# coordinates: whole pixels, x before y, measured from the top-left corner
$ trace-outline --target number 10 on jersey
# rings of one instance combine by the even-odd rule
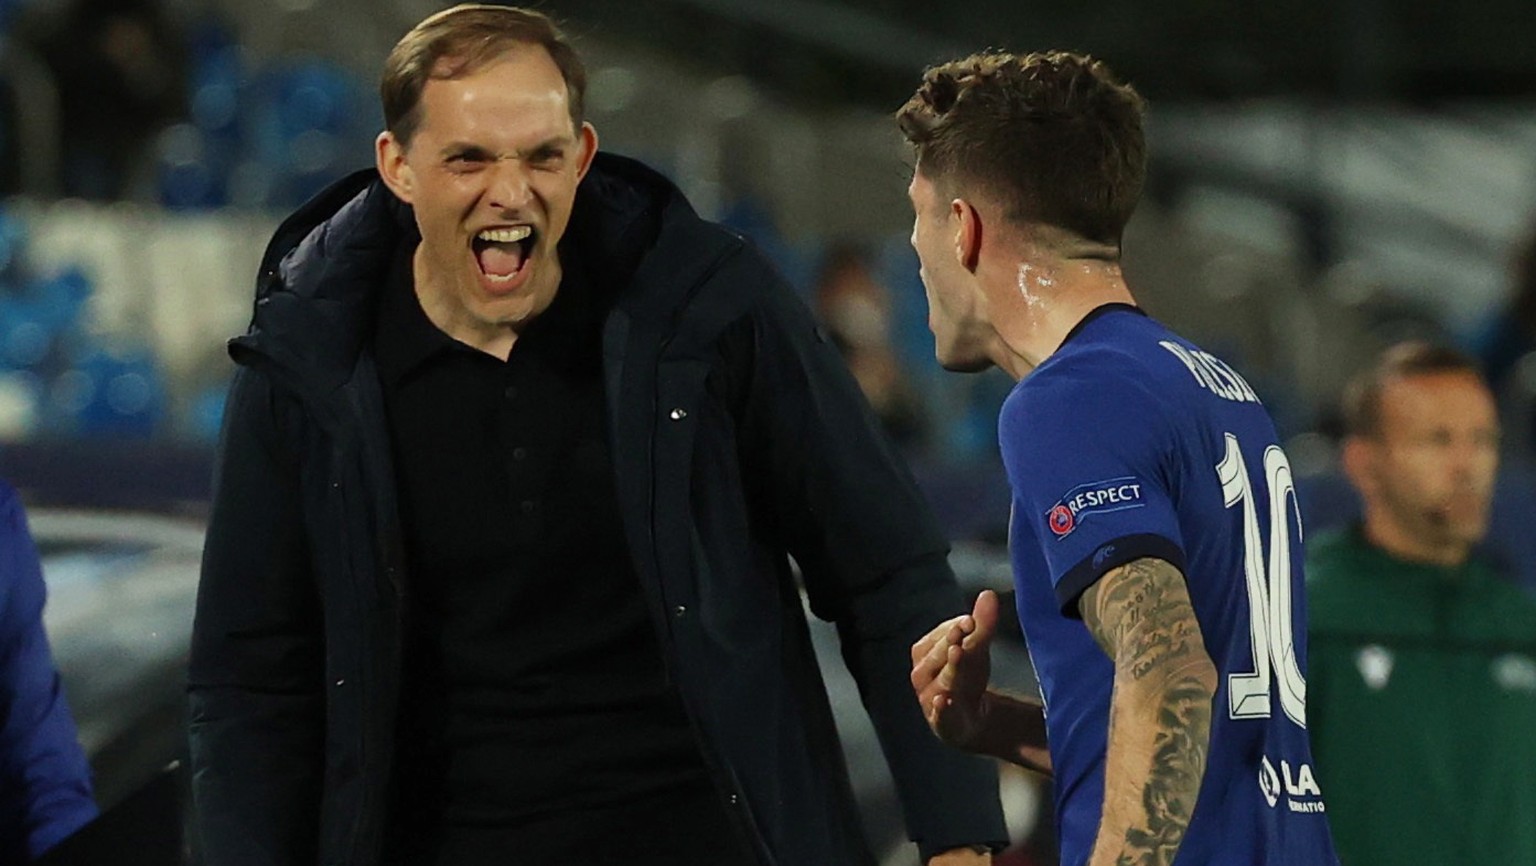
[[[1225,435],[1226,454],[1216,468],[1227,508],[1241,507],[1243,523],[1243,566],[1250,609],[1250,631],[1254,664],[1253,672],[1228,674],[1229,713],[1233,719],[1271,717],[1271,682],[1274,678],[1283,712],[1296,724],[1305,728],[1305,681],[1297,658],[1292,611],[1293,594],[1290,520],[1296,499],[1291,467],[1283,449],[1272,444],[1264,453],[1262,482],[1256,492],[1236,436],[1229,433]],[[1270,536],[1266,546],[1258,517],[1259,498],[1268,506]],[[1297,530],[1300,534],[1300,514],[1296,511]]]

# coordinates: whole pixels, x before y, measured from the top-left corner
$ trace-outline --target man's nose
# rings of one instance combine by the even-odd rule
[[[531,197],[531,189],[525,163],[517,157],[506,157],[496,161],[492,168],[493,176],[488,190],[489,202],[493,207],[503,210],[517,210],[527,205]]]
[[[1496,459],[1496,452],[1475,437],[1459,437],[1447,455],[1447,460],[1451,464],[1452,470],[1459,480],[1471,480],[1490,459]]]

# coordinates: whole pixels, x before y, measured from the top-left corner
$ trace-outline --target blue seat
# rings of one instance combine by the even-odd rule
[[[1536,533],[1531,532],[1536,516],[1536,468],[1528,458],[1507,459],[1501,470],[1495,492],[1488,536],[1484,546],[1488,555],[1500,565],[1511,579],[1527,591],[1536,594]]]
[[[54,378],[51,384],[48,411],[48,426],[56,432],[86,437],[134,438],[145,439],[158,434],[167,412],[168,398],[166,386],[151,353],[143,348],[109,351],[96,347],[87,347],[76,356],[69,368]]]
[[[229,384],[226,382],[200,390],[191,400],[188,422],[191,437],[201,442],[210,443],[216,442],[221,430]]]
[[[68,267],[50,276],[34,282],[28,294],[35,306],[35,312],[44,325],[57,334],[67,333],[79,327],[86,304],[94,289],[89,277],[80,267]]]
[[[11,370],[36,369],[46,360],[54,344],[56,333],[45,320],[37,303],[27,298],[5,296],[0,298],[0,368]]]
[[[257,172],[271,180],[266,186],[266,205],[281,208],[296,207],[340,175],[366,162],[367,145],[374,128],[364,124],[374,116],[361,84],[342,67],[315,59],[265,70],[251,81],[242,109],[241,123],[246,135],[244,158],[252,162]]]
[[[208,142],[202,132],[192,124],[182,123],[162,132],[157,147],[157,165],[158,193],[161,204],[171,210],[202,210],[222,207],[228,204],[226,181],[218,166],[211,158]]]
[[[47,278],[26,281],[0,297],[0,368],[46,373],[50,365],[57,364],[57,348],[65,336],[77,330],[83,309],[91,291],[91,284],[84,272],[77,268],[67,268]]]

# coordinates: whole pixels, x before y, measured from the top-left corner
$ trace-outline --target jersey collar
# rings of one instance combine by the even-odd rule
[[[1058,351],[1073,339],[1091,322],[1109,313],[1119,310],[1129,311],[1142,316],[1148,315],[1142,309],[1134,304],[1122,302],[1109,302],[1096,307],[1087,313],[1067,334],[1063,339],[1057,349]]]

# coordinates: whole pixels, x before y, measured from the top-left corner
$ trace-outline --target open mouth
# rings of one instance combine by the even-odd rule
[[[532,252],[535,241],[535,232],[530,225],[484,229],[473,238],[472,247],[482,272],[491,282],[510,283],[521,273]]]

